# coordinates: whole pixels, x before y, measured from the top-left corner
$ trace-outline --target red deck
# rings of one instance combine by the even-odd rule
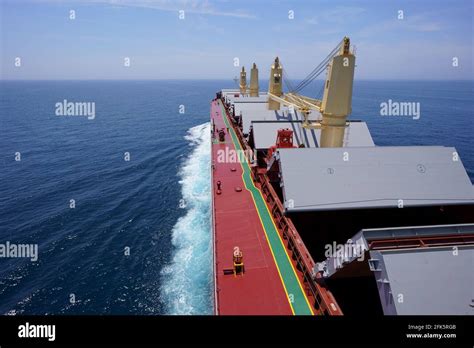
[[[242,177],[243,172],[239,163],[220,163],[217,159],[218,150],[236,150],[227,129],[225,142],[219,144],[217,133],[212,145],[213,175],[214,242],[216,270],[216,313],[225,315],[234,314],[254,314],[291,315],[292,311],[289,300],[276,266],[251,194],[245,187]],[[223,270],[233,268],[233,249],[236,245],[243,251],[243,261],[245,265],[245,272],[244,276],[224,275]],[[226,128],[223,118],[220,102],[212,102],[211,109],[211,118],[214,122],[216,129]],[[220,195],[216,194],[217,180],[222,182],[222,191]],[[236,192],[235,187],[243,188],[241,192]],[[230,170],[235,167],[235,171]]]

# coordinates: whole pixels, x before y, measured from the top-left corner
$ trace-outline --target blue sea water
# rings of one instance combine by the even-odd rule
[[[209,102],[219,88],[233,88],[233,81],[0,81],[0,243],[39,243],[39,258],[36,263],[26,259],[0,258],[0,314],[212,314],[212,251],[210,230],[209,141]],[[474,180],[474,157],[471,138],[473,130],[473,81],[355,81],[352,118],[367,121],[376,145],[443,145],[456,147],[471,179]],[[421,102],[421,116],[418,121],[408,117],[380,117],[380,103],[388,100]],[[55,115],[55,104],[64,101],[95,102],[96,119]],[[124,152],[130,153],[130,161],[124,161]],[[75,209],[70,208],[70,199],[76,200]],[[15,161],[16,152],[21,152],[21,161]],[[184,114],[179,113],[180,104],[186,108]],[[131,255],[124,255],[128,246]],[[76,301],[71,303],[71,293]]]

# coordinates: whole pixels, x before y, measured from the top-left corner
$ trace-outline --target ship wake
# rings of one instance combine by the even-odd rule
[[[181,208],[186,209],[186,214],[179,218],[172,230],[172,243],[173,247],[172,258],[169,264],[164,267],[161,273],[162,281],[160,298],[166,307],[166,313],[183,315],[200,314],[213,314],[212,287],[212,251],[210,173],[210,123],[189,128],[186,138],[189,142],[191,152],[180,171],[182,199],[180,204]]]

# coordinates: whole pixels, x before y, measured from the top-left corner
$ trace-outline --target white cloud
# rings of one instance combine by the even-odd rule
[[[414,16],[406,15],[404,19],[398,19],[395,13],[393,18],[363,27],[362,29],[357,32],[358,35],[363,36],[380,35],[381,32],[387,32],[395,30],[403,30],[419,32],[431,32],[440,31],[442,28],[441,24],[438,23],[429,19],[428,15],[416,15]]]
[[[41,0],[44,2],[51,2],[56,3],[60,2],[67,3],[78,3],[82,4],[86,3],[101,4],[113,7],[113,8],[128,7],[142,8],[156,10],[172,12],[176,12],[183,10],[188,13],[202,14],[205,15],[231,17],[249,19],[256,19],[255,15],[239,9],[228,11],[221,10],[215,7],[207,0],[81,0],[58,0],[54,1],[50,0]]]
[[[356,19],[367,10],[365,8],[353,6],[337,6],[326,10],[324,10],[318,14],[317,18],[321,20],[321,22],[333,23],[338,24],[345,23],[352,20]]]
[[[395,43],[376,43],[370,41],[366,42],[360,42],[358,46],[356,64],[357,64],[356,75],[361,78],[380,79],[448,79],[473,79],[473,74],[472,53],[469,47],[454,43],[442,42],[442,43],[422,41],[418,41]],[[459,58],[460,63],[458,67],[452,67],[452,58],[455,56]]]
[[[316,25],[319,24],[319,21],[317,17],[313,17],[306,19],[305,22],[312,25]]]

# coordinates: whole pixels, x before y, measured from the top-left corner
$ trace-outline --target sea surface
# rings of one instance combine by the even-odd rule
[[[212,256],[210,214],[210,191],[209,102],[220,88],[234,88],[234,81],[171,81],[0,81],[0,242],[38,244],[39,254],[36,263],[24,258],[0,258],[0,314],[212,314]],[[473,129],[474,81],[355,81],[352,118],[366,121],[377,145],[443,145],[456,147],[472,181],[474,177]],[[420,118],[380,115],[380,103],[389,101],[420,102]],[[56,115],[56,102],[95,102],[95,117]]]

